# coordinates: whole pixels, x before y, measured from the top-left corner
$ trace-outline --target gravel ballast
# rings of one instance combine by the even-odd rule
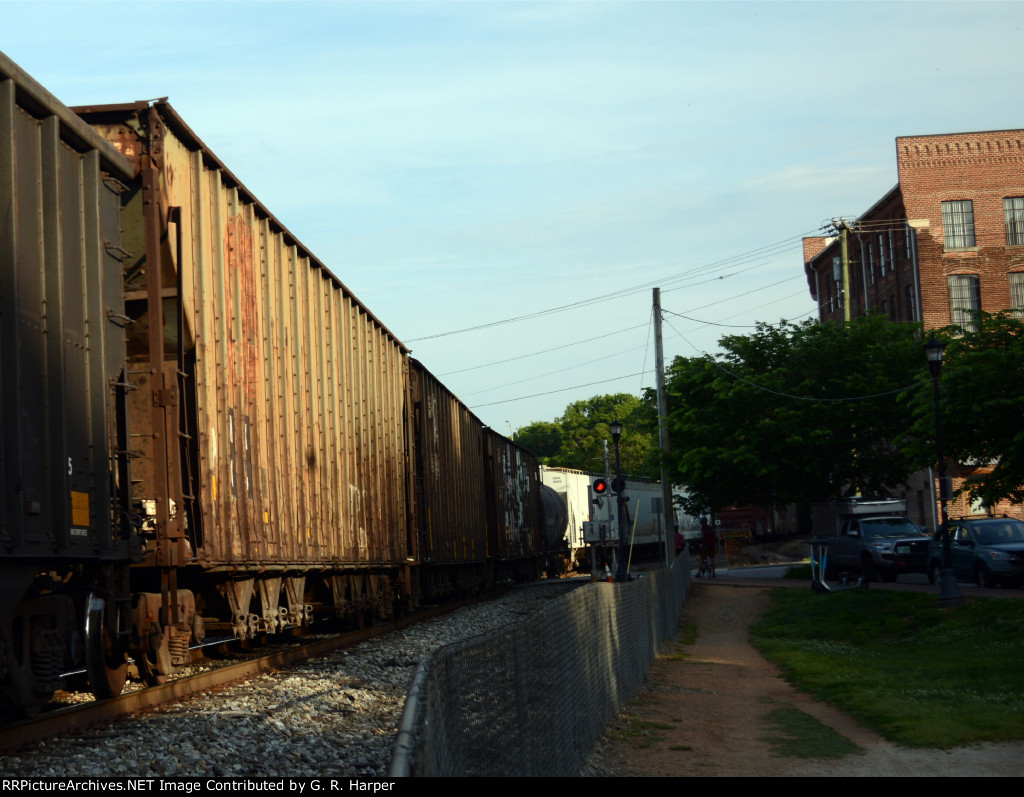
[[[41,742],[16,753],[0,757],[0,768],[6,777],[87,776],[177,777],[215,776],[283,777],[347,775],[386,776],[392,745],[410,682],[419,662],[437,647],[524,619],[564,593],[570,585],[563,581],[516,588],[496,599],[481,603],[307,662],[287,671],[267,674],[219,690],[147,711],[77,734]]]

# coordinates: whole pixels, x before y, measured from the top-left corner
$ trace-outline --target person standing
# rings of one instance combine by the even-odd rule
[[[708,518],[705,516],[700,518],[701,541],[702,539],[700,568],[698,572],[698,576],[705,572],[705,567],[707,567],[707,572],[710,577],[715,577],[715,556],[717,543],[715,529],[709,522]]]

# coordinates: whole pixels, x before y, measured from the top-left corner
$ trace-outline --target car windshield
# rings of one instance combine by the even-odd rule
[[[861,521],[864,537],[899,537],[909,535],[921,535],[920,530],[909,520],[905,518],[881,518]]]
[[[974,532],[979,544],[984,545],[994,545],[1024,542],[1024,522],[1013,520],[980,524],[974,526]]]

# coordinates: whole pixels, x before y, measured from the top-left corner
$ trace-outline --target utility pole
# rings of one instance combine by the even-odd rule
[[[851,321],[850,271],[849,266],[848,247],[849,225],[845,219],[832,219],[833,226],[840,232],[840,246],[842,277],[843,307],[843,319],[846,323]]]
[[[675,528],[671,484],[667,476],[665,460],[669,452],[669,437],[667,424],[668,408],[665,388],[663,343],[662,334],[662,318],[660,300],[660,288],[653,288],[654,338],[655,342],[657,404],[659,439],[659,447],[662,453],[661,475],[662,491],[662,505],[664,518],[666,567],[671,564],[674,551],[674,540]]]

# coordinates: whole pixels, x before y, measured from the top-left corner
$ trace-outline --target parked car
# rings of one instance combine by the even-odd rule
[[[1024,583],[1024,522],[1010,518],[995,518],[986,517],[956,519],[944,524],[935,535],[929,549],[928,576],[930,583],[937,583],[943,564],[944,536],[949,534],[951,542],[953,571],[958,580],[972,580],[982,586],[1015,585]]]

